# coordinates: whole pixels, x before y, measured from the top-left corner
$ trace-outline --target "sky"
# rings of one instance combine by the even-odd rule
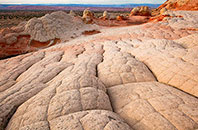
[[[160,4],[165,2],[167,0],[0,0],[0,4],[120,4],[137,3],[145,3]]]

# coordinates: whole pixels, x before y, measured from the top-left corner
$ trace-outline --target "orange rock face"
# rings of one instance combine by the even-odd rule
[[[115,18],[119,21],[125,20],[124,16],[118,16]]]
[[[16,39],[16,41],[11,44],[9,44],[5,41],[7,40],[6,38],[3,43],[3,41],[0,42],[0,49],[1,47],[0,54],[0,58],[2,58],[15,55],[22,54],[28,52],[28,45],[30,37],[31,36],[25,35],[20,35],[22,36],[18,36]]]
[[[21,54],[38,50],[40,48],[42,48],[50,46],[60,42],[60,39],[49,40],[49,41],[44,42],[40,42],[35,40],[31,40],[31,36],[29,35],[24,35],[19,33],[21,32],[15,33],[14,32],[12,29],[6,28],[7,29],[2,29],[0,32],[0,58],[4,58]]]
[[[97,30],[94,30],[90,31],[84,31],[82,34],[86,36],[87,35],[92,35],[96,34],[101,33],[101,32]]]
[[[166,2],[159,7],[159,9],[161,9],[165,7],[165,8],[173,10],[198,10],[198,1],[196,0],[182,0],[184,1],[178,0],[167,0]]]
[[[165,19],[163,18],[183,18],[183,16],[177,16],[163,15],[164,14],[153,17],[150,18],[149,21],[161,21]]]

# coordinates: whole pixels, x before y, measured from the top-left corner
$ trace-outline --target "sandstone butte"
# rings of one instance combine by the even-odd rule
[[[30,44],[36,44],[36,42],[50,42],[56,38],[62,40],[62,42],[51,47],[5,59],[0,60],[0,130],[7,130],[198,130],[198,11],[174,11],[168,10],[165,14],[171,16],[163,19],[159,22],[155,21],[136,26],[114,27],[102,27],[95,25],[86,25],[72,16],[59,12],[37,19],[33,19],[27,22],[21,34],[7,43],[20,39],[27,39]],[[88,31],[86,27],[90,28],[99,29],[100,33],[89,36],[81,36],[72,40],[68,40],[71,36],[75,36],[84,30]],[[74,19],[79,22],[70,24]],[[45,31],[49,28],[53,29],[50,31]],[[50,23],[44,23],[51,19]],[[69,41],[64,43],[64,39]],[[46,30],[38,30],[44,28]]]

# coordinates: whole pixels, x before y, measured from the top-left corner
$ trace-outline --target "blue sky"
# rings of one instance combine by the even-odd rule
[[[160,4],[166,1],[167,0],[0,0],[0,4],[5,4],[5,3],[9,4],[13,3],[11,4],[50,4],[48,3],[57,4],[119,4],[136,3],[147,3]]]

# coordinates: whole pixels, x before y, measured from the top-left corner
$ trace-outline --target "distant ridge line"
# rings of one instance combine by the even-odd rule
[[[151,8],[156,8],[160,6],[160,4],[128,4],[114,5],[110,5],[86,4],[0,4],[0,11],[12,11],[21,10],[26,11],[30,10],[34,11],[41,10],[71,10],[82,11],[87,8],[88,8],[93,11],[104,11],[102,10],[111,11],[120,11],[127,12],[131,11],[132,8],[139,6],[149,6]]]

